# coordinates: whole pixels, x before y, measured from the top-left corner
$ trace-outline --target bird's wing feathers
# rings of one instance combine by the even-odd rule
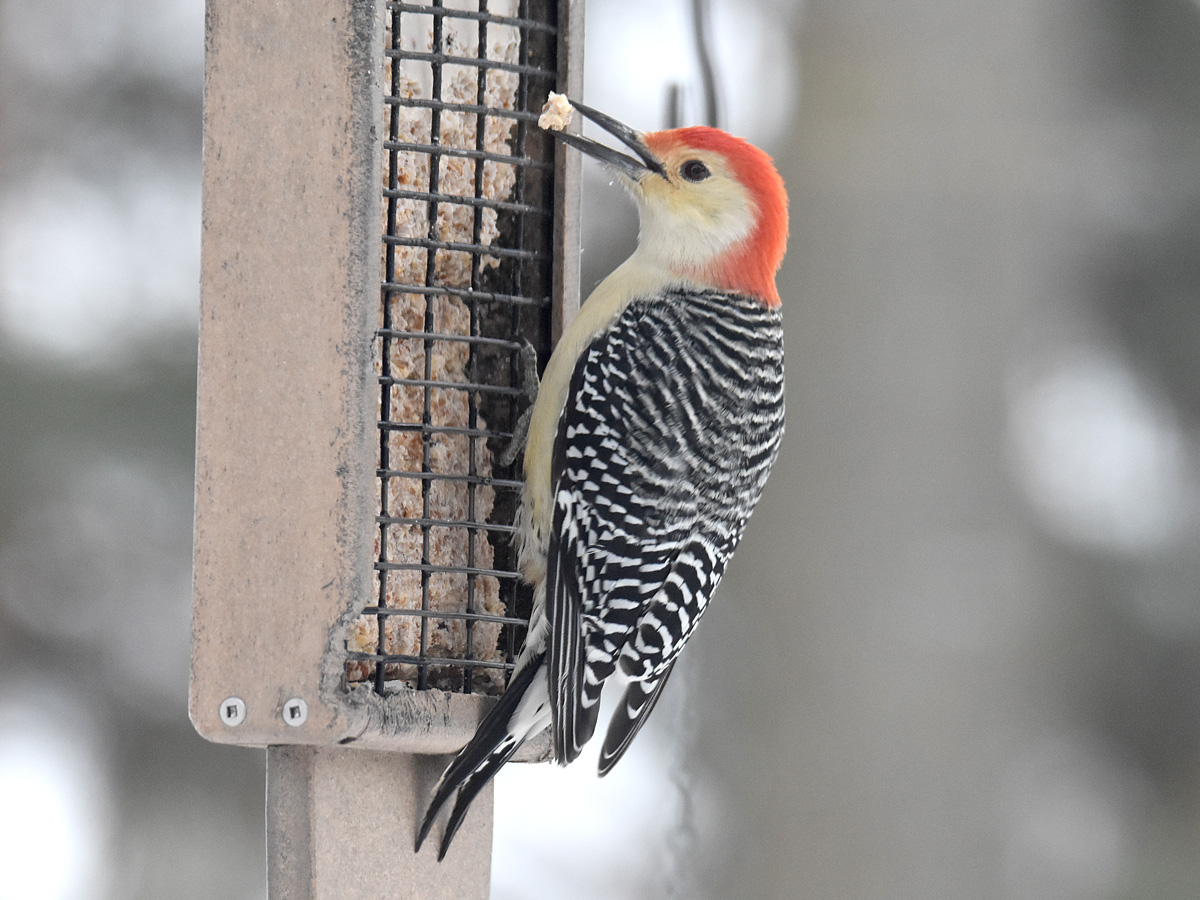
[[[546,613],[549,626],[547,669],[552,716],[552,737],[556,759],[564,764],[576,758],[583,742],[578,739],[579,711],[583,673],[583,608],[588,587],[579,576],[582,561],[578,550],[586,545],[579,538],[580,526],[577,496],[564,490],[555,498],[554,529],[557,546],[575,551],[552,553],[548,561]]]
[[[555,753],[561,763],[573,760],[594,731],[601,686],[618,664],[644,684],[627,696],[627,723],[610,731],[609,767],[619,758],[653,706],[673,662],[711,596],[759,494],[777,450],[782,424],[782,342],[777,316],[756,301],[729,295],[677,293],[634,303],[579,356],[553,452],[552,481],[555,506],[548,551],[547,616],[550,628],[548,659]]]
[[[568,475],[567,461],[575,455],[571,450],[573,431],[569,426],[569,416],[561,417],[553,454],[552,473],[554,489],[554,508],[547,573],[546,616],[549,628],[547,660],[547,671],[552,718],[551,732],[555,759],[562,764],[575,760],[594,729],[596,710],[584,707],[585,611],[594,607],[595,578],[589,574],[589,549],[598,540],[593,528],[592,509],[580,484]],[[570,395],[575,396],[584,381],[584,368],[581,364],[573,374]]]
[[[656,704],[674,666],[674,658],[666,666],[661,675],[651,680],[630,682],[621,701],[614,713],[608,729],[599,759],[599,774],[604,777],[623,756]]]

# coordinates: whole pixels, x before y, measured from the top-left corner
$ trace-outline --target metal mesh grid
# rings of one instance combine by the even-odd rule
[[[353,625],[348,646],[347,680],[370,683],[379,694],[401,687],[493,692],[503,688],[527,621],[530,598],[516,571],[512,532],[520,485],[517,473],[497,462],[526,403],[520,348],[530,342],[544,362],[548,349],[552,245],[553,147],[535,126],[538,108],[556,80],[555,3],[544,0],[456,0],[425,3],[386,3],[382,283],[376,362],[380,391],[376,572],[377,599]]]

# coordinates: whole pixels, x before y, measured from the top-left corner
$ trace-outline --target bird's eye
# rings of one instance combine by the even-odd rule
[[[710,176],[710,171],[702,161],[696,159],[692,159],[684,163],[681,168],[680,172],[683,178],[691,182],[698,182]]]

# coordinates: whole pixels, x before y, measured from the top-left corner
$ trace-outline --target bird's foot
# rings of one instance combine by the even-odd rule
[[[518,353],[520,369],[521,388],[530,405],[520,415],[515,425],[513,434],[508,445],[497,458],[499,464],[506,467],[512,465],[526,445],[533,404],[537,397],[539,385],[537,350],[526,338],[520,337],[521,347]]]

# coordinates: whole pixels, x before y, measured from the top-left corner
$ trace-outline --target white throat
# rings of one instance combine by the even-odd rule
[[[744,193],[723,192],[726,196],[714,198],[717,202],[689,205],[673,203],[662,197],[647,197],[635,190],[640,222],[639,242],[635,256],[645,263],[674,271],[702,270],[750,235],[755,223],[754,211]]]

